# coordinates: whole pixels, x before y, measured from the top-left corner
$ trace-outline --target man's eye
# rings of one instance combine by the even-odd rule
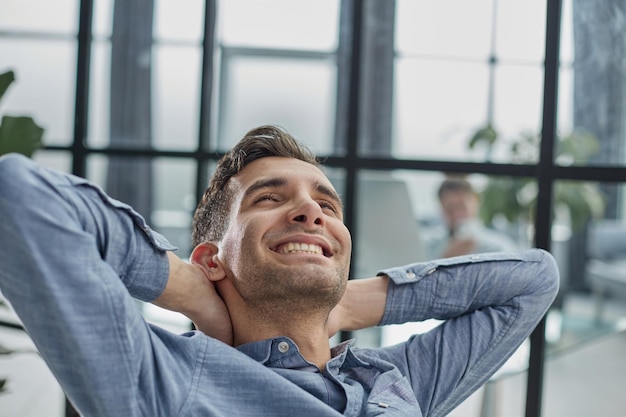
[[[266,194],[259,196],[255,201],[255,202],[270,201],[278,201],[278,198],[273,194]]]
[[[333,212],[333,213],[337,213],[337,209],[336,208],[332,203],[325,201],[320,201],[319,204],[322,209],[327,209]]]

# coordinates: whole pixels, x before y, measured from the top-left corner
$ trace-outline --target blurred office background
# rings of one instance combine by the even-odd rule
[[[550,313],[503,371],[452,414],[459,416],[620,416],[626,408],[623,388],[626,384],[626,116],[626,4],[621,0],[289,0],[0,0],[0,73],[13,70],[17,79],[0,103],[0,115],[30,115],[44,128],[43,147],[32,156],[44,165],[89,178],[123,201],[130,203],[187,256],[192,212],[218,157],[251,128],[263,124],[280,124],[325,159],[328,173],[346,202],[346,221],[354,236],[353,278],[369,276],[384,267],[426,259],[433,240],[446,233],[435,192],[446,174],[465,175],[482,194],[482,215],[487,225],[511,236],[522,247],[542,247],[555,253],[562,273],[561,291]],[[73,415],[58,385],[32,347],[6,301],[0,307],[0,416],[23,417]],[[355,338],[360,345],[390,344],[412,331],[425,331],[438,323],[338,335]],[[181,316],[143,304],[145,317],[174,331],[185,331],[191,324]]]

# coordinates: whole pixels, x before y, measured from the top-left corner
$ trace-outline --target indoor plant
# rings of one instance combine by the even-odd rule
[[[533,224],[538,191],[535,178],[525,177],[490,177],[482,191],[481,219],[489,226],[499,217],[504,217],[511,223]],[[605,198],[597,183],[588,182],[556,181],[554,188],[553,212],[565,220],[573,231],[580,231],[590,219],[602,216],[605,206]],[[510,140],[505,140],[490,124],[477,130],[467,143],[470,149],[485,147],[488,161],[496,146],[508,146],[511,163],[526,164],[538,163],[540,135],[532,133],[523,133]],[[560,165],[584,165],[599,149],[598,139],[586,132],[573,132],[567,135],[559,136],[555,148],[555,162]]]
[[[12,152],[17,152],[30,157],[34,151],[42,146],[42,138],[44,129],[37,124],[31,116],[19,116],[3,115],[0,124],[0,155]],[[15,76],[13,71],[8,71],[0,74],[0,103],[9,86],[15,81]]]

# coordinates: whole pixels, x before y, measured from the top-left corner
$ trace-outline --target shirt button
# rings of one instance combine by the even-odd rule
[[[408,277],[406,278],[413,279],[416,277],[415,273],[411,272],[407,272],[406,276]]]
[[[286,353],[289,349],[290,348],[288,343],[284,341],[278,344],[278,350],[282,353]]]

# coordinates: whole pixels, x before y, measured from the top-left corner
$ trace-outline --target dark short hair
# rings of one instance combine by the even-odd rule
[[[229,217],[233,194],[227,185],[230,179],[237,174],[250,163],[261,158],[274,156],[298,159],[316,166],[320,164],[313,152],[299,142],[285,130],[277,126],[265,125],[251,130],[229,151],[220,158],[215,171],[210,180],[209,184],[196,208],[192,223],[192,247],[204,242],[216,242],[221,240],[228,226]]]
[[[438,196],[441,201],[443,195],[449,192],[462,192],[472,194],[477,194],[468,180],[462,177],[447,177],[440,185],[438,191]]]

